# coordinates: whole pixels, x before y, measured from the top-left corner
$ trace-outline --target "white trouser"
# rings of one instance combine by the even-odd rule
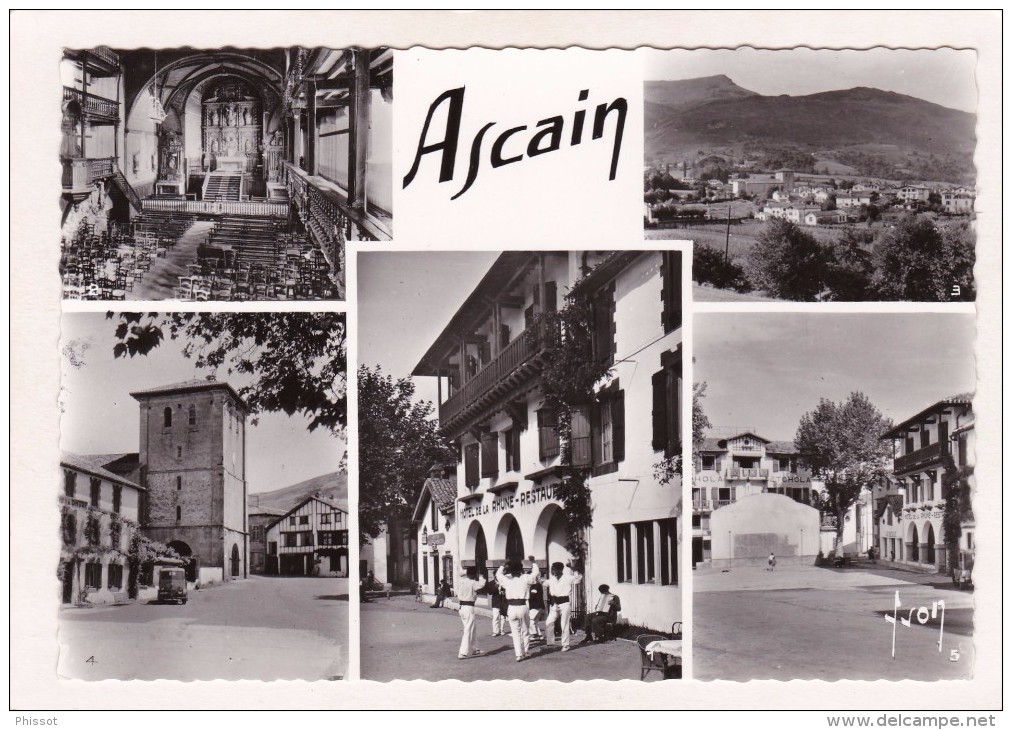
[[[465,605],[461,605],[458,612],[463,625],[463,633],[459,651],[459,655],[469,656],[477,649],[476,644],[476,635],[475,610],[473,606]]]
[[[554,628],[557,618],[561,623],[561,643],[562,647],[570,647],[571,607],[570,601],[563,603],[553,603],[549,608],[546,620],[546,627],[545,631],[547,643],[554,643]]]
[[[537,624],[538,617],[541,612],[540,609],[533,608],[529,608],[529,631],[532,636],[540,636],[541,632]]]
[[[506,633],[506,629],[507,619],[503,612],[498,608],[492,608],[492,631],[493,635],[498,635]]]
[[[511,632],[515,653],[518,658],[524,656],[529,653],[530,644],[527,623],[527,609],[526,605],[509,605],[507,613],[508,620],[511,628]]]

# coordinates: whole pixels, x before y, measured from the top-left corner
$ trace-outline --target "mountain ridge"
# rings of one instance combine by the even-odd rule
[[[824,159],[850,165],[856,158],[870,165],[880,162],[901,169],[931,170],[932,165],[972,175],[975,146],[976,115],[946,107],[916,97],[871,87],[856,87],[797,96],[764,96],[738,86],[727,77],[703,77],[701,82],[646,82],[644,93],[645,152],[648,159],[693,159],[711,154],[730,156],[744,155],[748,149],[788,148]]]

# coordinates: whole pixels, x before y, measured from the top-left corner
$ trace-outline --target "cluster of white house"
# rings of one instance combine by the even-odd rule
[[[691,189],[667,191],[675,198],[698,196],[700,187],[705,186],[705,198],[715,200],[725,200],[733,198],[748,198],[760,201],[753,216],[759,220],[783,219],[799,225],[811,226],[841,224],[859,215],[862,208],[876,205],[880,208],[893,206],[912,210],[919,209],[928,204],[932,194],[938,194],[942,212],[951,215],[969,215],[973,213],[976,194],[973,188],[922,183],[905,183],[901,181],[859,182],[847,187],[819,183],[826,176],[816,176],[782,169],[771,173],[738,173],[726,183],[716,180],[702,180],[683,176],[678,182]],[[829,200],[835,200],[835,210],[822,210]],[[651,208],[647,206],[646,217],[652,221]]]
[[[452,584],[462,567],[475,566],[487,576],[506,560],[534,557],[544,571],[552,562],[572,560],[572,529],[558,485],[568,474],[580,473],[589,489],[593,524],[580,532],[586,544],[585,581],[571,596],[577,614],[586,609],[587,590],[606,583],[622,600],[621,622],[667,631],[681,616],[680,571],[680,477],[659,481],[654,465],[681,453],[682,417],[681,254],[675,251],[503,252],[419,362],[412,374],[438,378],[440,428],[460,449],[458,465],[434,468],[422,488],[414,514],[412,573],[425,592],[434,593],[443,577]],[[573,407],[568,449],[560,433],[558,414],[544,401],[542,368],[552,344],[540,329],[540,314],[563,308],[567,292],[592,303],[594,318],[594,356],[611,367],[589,402]]]
[[[827,557],[832,549],[847,555],[864,554],[874,547],[880,559],[943,573],[948,567],[943,530],[945,498],[942,487],[947,457],[951,457],[950,468],[969,470],[971,487],[974,444],[974,418],[969,394],[943,399],[897,425],[881,437],[895,443],[890,476],[871,490],[865,490],[846,515],[841,542],[837,542],[837,521],[813,508],[813,495],[826,487],[803,467],[794,443],[771,441],[748,430],[729,429],[727,437],[706,437],[698,449],[692,493],[692,563],[697,568],[764,563],[772,551],[780,562],[812,563],[820,552]],[[962,514],[958,549],[973,553],[973,514]]]

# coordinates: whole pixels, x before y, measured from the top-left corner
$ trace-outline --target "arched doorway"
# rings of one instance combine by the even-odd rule
[[[558,504],[549,504],[542,511],[536,524],[534,537],[535,557],[540,557],[539,548],[544,547],[544,555],[549,565],[554,562],[568,562],[572,557],[567,546],[569,538],[568,533],[568,519],[563,509]]]
[[[487,576],[488,549],[483,527],[475,520],[469,529],[466,548],[465,556],[470,556],[474,561],[479,576]]]
[[[231,576],[237,579],[240,575],[241,563],[239,550],[237,544],[233,544],[231,552],[230,562],[231,570]]]
[[[925,541],[924,562],[928,564],[935,564],[935,539],[933,525],[928,521],[925,532]]]
[[[909,555],[908,557],[911,562],[920,562],[920,557],[919,538],[916,525],[912,524],[911,527],[911,534]]]
[[[526,557],[524,547],[521,531],[519,526],[515,519],[512,519],[507,532],[505,556],[507,560],[522,560]]]
[[[192,550],[188,544],[183,541],[175,540],[168,543],[166,546],[175,551],[181,558],[185,559],[192,556]]]
[[[494,558],[498,560],[523,560],[525,556],[523,537],[519,526],[512,514],[506,514],[501,519],[496,530],[494,545]]]

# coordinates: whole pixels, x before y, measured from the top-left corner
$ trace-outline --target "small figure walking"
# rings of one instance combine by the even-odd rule
[[[776,563],[776,557],[772,550],[768,557],[768,571],[774,571]]]

